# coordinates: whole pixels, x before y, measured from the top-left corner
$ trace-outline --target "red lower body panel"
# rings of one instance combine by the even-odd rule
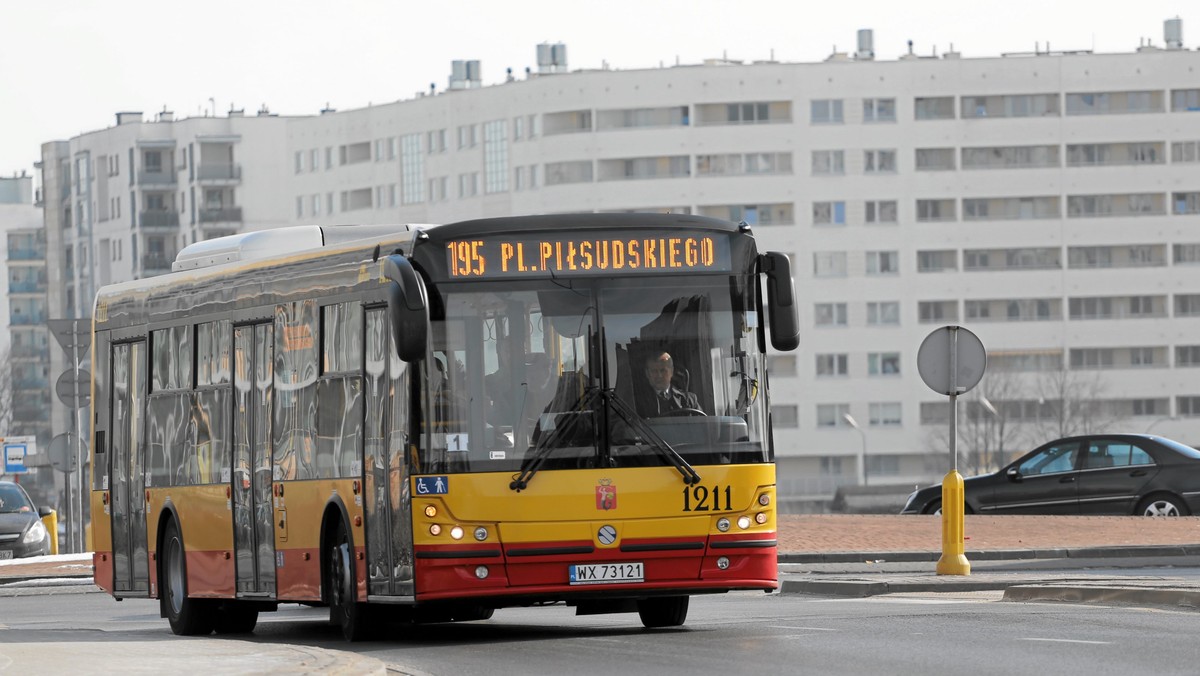
[[[614,548],[593,548],[591,542],[550,542],[502,548],[492,545],[466,545],[454,547],[417,547],[416,588],[419,601],[449,600],[457,598],[512,597],[535,597],[566,598],[598,593],[633,596],[643,592],[659,593],[676,590],[682,593],[720,592],[736,589],[777,589],[778,585],[776,540],[773,534],[703,539],[672,539],[627,541]],[[574,564],[643,562],[642,582],[577,585],[570,584],[569,567]],[[487,576],[481,579],[476,572],[481,566],[487,568]],[[723,556],[729,563],[723,570],[717,564]]]

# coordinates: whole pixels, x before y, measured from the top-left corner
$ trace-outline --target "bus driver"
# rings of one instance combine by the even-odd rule
[[[651,353],[645,364],[645,372],[653,392],[653,397],[650,403],[643,406],[642,417],[656,417],[670,414],[675,411],[687,409],[699,410],[699,403],[695,394],[676,387],[672,382],[674,368],[671,355],[662,349]]]

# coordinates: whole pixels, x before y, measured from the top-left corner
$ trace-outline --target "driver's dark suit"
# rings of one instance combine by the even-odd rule
[[[672,385],[666,392],[659,391],[653,392],[653,399],[644,407],[643,416],[648,417],[662,416],[681,409],[699,409],[698,399],[694,393],[684,391]]]

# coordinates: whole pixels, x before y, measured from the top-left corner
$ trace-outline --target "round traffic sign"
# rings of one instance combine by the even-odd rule
[[[926,385],[936,392],[946,395],[958,395],[967,392],[979,383],[986,368],[986,352],[979,338],[969,330],[959,326],[945,326],[931,332],[923,341],[918,351],[918,371]],[[956,369],[951,367],[952,360],[956,363]]]
[[[62,373],[57,380],[55,386],[56,395],[68,408],[75,409],[87,407],[90,403],[91,385],[90,378],[90,372],[85,369],[71,369]]]

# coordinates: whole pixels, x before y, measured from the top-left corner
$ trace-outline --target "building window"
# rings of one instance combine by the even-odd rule
[[[1047,168],[1060,166],[1059,145],[1041,145],[1037,146],[966,147],[961,150],[963,170],[996,169]]]
[[[847,256],[846,252],[838,252],[814,252],[813,256],[814,262],[814,276],[819,278],[828,277],[844,277],[847,273]]]
[[[956,169],[955,160],[955,148],[918,148],[915,152],[915,170],[920,171],[944,171]]]
[[[844,151],[840,150],[822,150],[812,152],[812,173],[817,176],[826,175],[843,175],[845,172],[844,155]]]
[[[811,103],[811,120],[813,124],[839,124],[843,123],[843,101],[840,99],[829,99],[827,100],[813,100]]]
[[[994,118],[1009,118],[1059,116],[1060,111],[1059,94],[1004,95],[986,96],[961,96],[962,118],[967,119]]]
[[[946,120],[955,118],[954,97],[947,97],[918,97],[914,99],[914,115],[916,120]]]
[[[838,404],[818,404],[816,412],[817,422],[817,427],[848,427],[848,424],[845,420],[845,416],[849,414],[849,403],[840,403]]]
[[[895,98],[867,98],[863,100],[863,121],[867,123],[886,122],[896,122],[895,102]]]
[[[1200,396],[1176,396],[1176,407],[1177,415],[1184,417],[1195,417],[1200,416]]]
[[[1173,249],[1174,251],[1174,263],[1188,265],[1200,263],[1200,244],[1175,244]]]
[[[956,219],[955,199],[919,199],[917,202],[917,221],[922,222],[951,221]]]
[[[484,193],[491,194],[508,191],[508,144],[506,134],[507,126],[505,120],[495,120],[484,124]]]
[[[772,376],[779,377],[793,377],[797,375],[797,367],[795,355],[767,355],[767,370]]]
[[[900,402],[873,402],[869,404],[869,426],[900,426],[902,423],[902,415],[901,417],[902,406]]]
[[[895,352],[868,353],[868,375],[873,376],[895,376],[900,374],[900,353]]]
[[[898,220],[897,200],[877,200],[865,202],[865,222],[868,224],[896,224]]]
[[[846,377],[848,374],[848,355],[843,353],[832,353],[828,354],[819,354],[815,356],[816,366],[816,375],[819,377]]]
[[[845,225],[845,202],[839,201],[835,202],[813,202],[813,221],[814,225]]]
[[[401,191],[401,200],[403,204],[416,204],[426,201],[423,192],[425,183],[424,172],[424,160],[421,154],[420,145],[421,134],[417,133],[411,133],[400,137]]]
[[[819,327],[836,326],[847,326],[847,303],[816,303],[814,307],[815,326]]]
[[[956,250],[926,250],[928,251],[917,251],[918,263],[918,272],[923,273],[934,272],[955,271],[958,267]]]
[[[1189,368],[1200,367],[1200,345],[1183,345],[1175,347],[1175,367],[1185,367]]]
[[[899,270],[898,265],[899,255],[898,251],[868,251],[866,254],[866,273],[869,275],[891,275],[898,274]]]
[[[869,174],[876,173],[895,173],[897,169],[896,160],[896,150],[864,150],[864,172]]]
[[[772,405],[771,420],[773,426],[777,428],[796,428],[799,426],[798,419],[798,407],[795,405]]]
[[[877,326],[900,325],[900,306],[899,302],[891,301],[893,302],[867,302],[867,324],[871,326]]]
[[[918,303],[918,319],[919,323],[941,323],[947,321],[958,321],[958,302],[953,300],[946,301],[922,301]]]

